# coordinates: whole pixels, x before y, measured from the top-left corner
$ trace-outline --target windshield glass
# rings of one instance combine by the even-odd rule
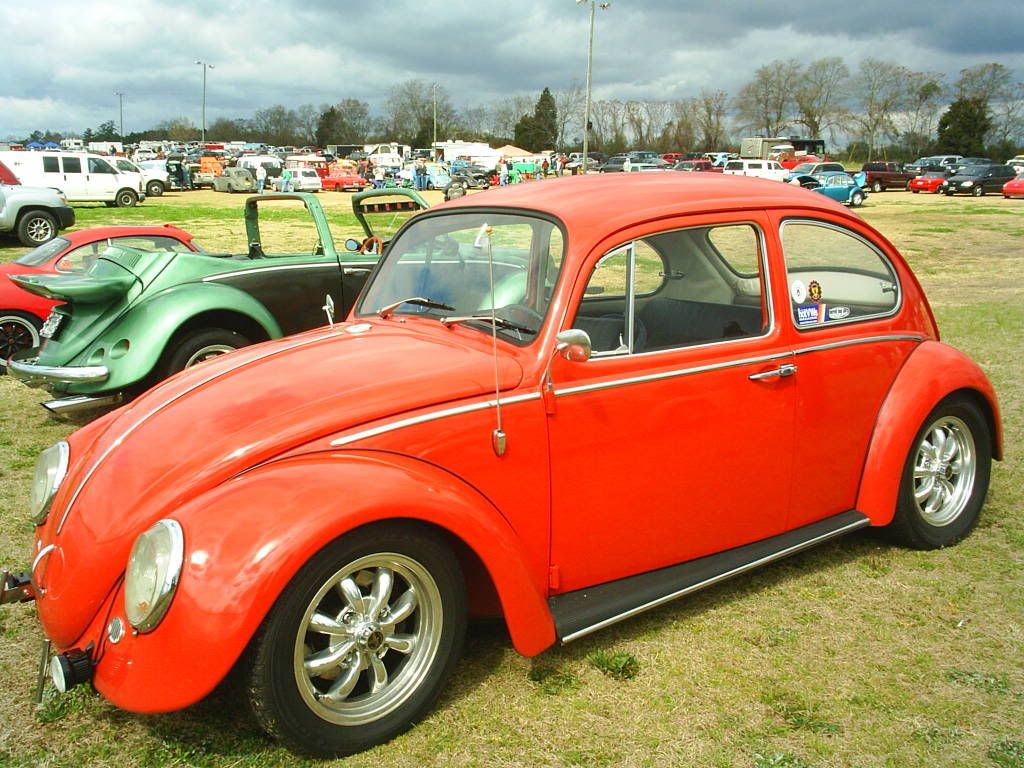
[[[39,266],[45,263],[68,247],[70,243],[68,240],[62,237],[57,237],[44,244],[39,246],[20,257],[15,263],[26,266]]]
[[[498,322],[497,333],[504,339],[521,345],[531,342],[543,323],[563,260],[564,242],[561,229],[550,221],[526,215],[468,212],[416,220],[391,246],[379,270],[365,290],[356,313],[361,316],[373,315],[388,307],[412,298],[424,300],[417,303],[402,303],[394,309],[394,313],[427,315],[438,319],[481,315],[489,318],[491,310],[491,276],[486,238],[479,235],[485,225],[490,231],[490,249],[493,262],[493,304]],[[490,332],[490,320],[468,320],[467,326]]]
[[[793,168],[792,171],[794,173],[808,173],[814,168],[815,164],[813,163],[801,163]]]

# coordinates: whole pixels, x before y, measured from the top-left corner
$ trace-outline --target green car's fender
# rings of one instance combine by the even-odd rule
[[[71,385],[67,391],[72,394],[86,394],[100,391],[121,390],[147,378],[173,344],[184,339],[192,331],[214,328],[236,331],[252,342],[282,337],[283,333],[278,323],[266,307],[250,295],[233,287],[214,282],[190,282],[171,287],[137,304],[102,332],[73,363],[79,365],[106,365],[109,371],[109,378],[103,382]]]

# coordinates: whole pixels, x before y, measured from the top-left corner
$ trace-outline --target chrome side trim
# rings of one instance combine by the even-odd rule
[[[673,378],[753,364],[772,361],[791,357],[791,352],[782,352],[769,355],[734,360],[645,375],[581,385],[554,390],[557,397],[647,382]]]
[[[312,264],[308,263],[280,265],[252,268],[244,270],[234,271],[208,276],[201,279],[201,282],[214,282],[233,277],[264,272],[303,269],[328,268],[337,270],[340,267],[336,261],[329,263],[322,263]]]
[[[862,344],[891,341],[912,341],[921,342],[925,339],[922,335],[914,334],[889,334],[845,340],[806,347],[798,348],[794,348],[794,354],[798,355]]]
[[[207,376],[185,390],[170,398],[159,403],[118,436],[94,463],[79,483],[67,504],[55,533],[60,533],[76,501],[87,483],[112,452],[118,448],[128,436],[154,416],[172,403],[193,392],[208,383],[220,377],[231,373],[241,366],[263,360],[276,355],[329,338],[334,334],[331,332],[308,338],[268,352],[244,363],[238,363],[227,370]]]
[[[442,410],[403,419],[332,440],[330,446],[337,447],[346,445],[392,431],[415,425],[449,417],[496,407],[497,401],[493,399]],[[501,398],[501,405],[508,405],[540,399],[541,395],[538,391],[530,393]]]
[[[30,579],[35,592],[39,596],[43,596],[46,592],[36,578],[36,571],[41,562],[53,552],[56,550],[56,545],[51,543],[42,548],[33,560],[30,570]]]
[[[850,531],[869,525],[871,520],[864,518],[837,529],[784,549],[698,583],[646,603],[561,638],[563,645],[648,610],[748,571],[795,553]]]

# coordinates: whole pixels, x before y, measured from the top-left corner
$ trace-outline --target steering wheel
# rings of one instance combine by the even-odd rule
[[[374,253],[380,254],[383,250],[383,241],[378,236],[368,236],[362,243],[357,251],[359,254]]]

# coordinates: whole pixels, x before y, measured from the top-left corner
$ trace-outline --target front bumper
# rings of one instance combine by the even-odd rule
[[[55,384],[91,383],[104,381],[109,378],[109,371],[106,366],[52,366],[38,364],[39,347],[15,353],[7,362],[7,371],[12,377],[32,387],[39,387]]]
[[[29,573],[13,573],[4,568],[0,573],[0,604],[28,602],[35,599],[35,593]]]
[[[61,230],[66,229],[74,225],[75,221],[75,213],[73,208],[69,206],[62,206],[54,209],[58,220],[58,228]]]

